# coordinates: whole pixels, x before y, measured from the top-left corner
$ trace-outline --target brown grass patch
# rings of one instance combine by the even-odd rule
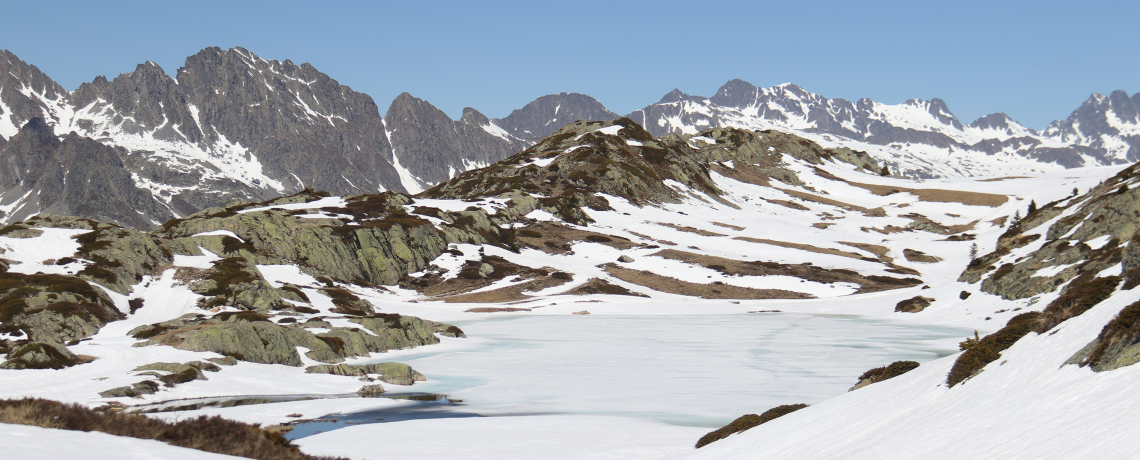
[[[634,232],[629,231],[627,232],[631,234],[640,238],[655,242],[661,244],[673,246],[676,246],[677,244],[671,241],[665,240],[656,239],[649,236]]]
[[[774,199],[762,199],[765,201],[774,204],[780,205],[792,209],[806,211],[810,211],[810,208],[791,201]]]
[[[873,231],[879,233],[887,235],[896,233],[912,232],[916,230],[910,228],[904,227],[900,227],[892,225],[887,226],[882,228],[872,227],[861,227],[861,230],[865,232]]]
[[[876,256],[880,260],[888,264],[893,263],[894,259],[888,256],[889,248],[884,246],[866,243],[862,243],[838,241],[838,243],[870,252]]]
[[[724,284],[702,284],[689,282],[646,271],[627,269],[610,264],[605,267],[607,273],[621,280],[661,292],[711,299],[792,299],[815,298],[808,294],[782,290],[756,289],[740,287]]]
[[[815,228],[824,229],[826,229],[835,224],[836,223],[818,222],[817,223],[813,223],[811,226]]]
[[[1001,181],[1009,179],[1015,179],[1030,178],[1027,176],[1006,176],[1008,177],[1003,177],[984,179],[979,180],[976,182],[994,182]]]
[[[675,229],[684,232],[697,234],[703,236],[727,236],[727,235],[719,233],[709,231],[687,226],[683,226],[675,224],[660,222],[651,222],[654,224],[663,226]]]
[[[218,416],[210,417],[203,416],[174,423],[149,418],[143,415],[120,412],[108,413],[99,412],[76,404],[65,404],[49,400],[28,398],[19,400],[0,400],[0,423],[17,424],[78,431],[97,431],[113,435],[160,441],[175,446],[234,456],[267,460],[331,459],[331,457],[318,457],[307,455],[277,432],[271,432],[254,425],[224,419]]]
[[[741,231],[746,230],[746,227],[738,226],[730,224],[713,221],[711,223],[718,226],[732,229],[737,231]]]
[[[920,251],[914,250],[908,248],[903,250],[903,254],[908,261],[922,263],[936,263],[943,260],[937,257],[928,255]]]
[[[540,222],[519,230],[515,234],[518,242],[528,247],[535,248],[551,254],[564,254],[570,251],[570,243],[578,241],[587,241],[599,243],[612,247],[623,250],[640,245],[620,236],[608,235],[578,229],[551,222]]]
[[[612,284],[605,280],[597,278],[592,278],[585,283],[559,295],[583,295],[602,294],[619,295],[643,297],[649,297],[647,295],[629,290],[624,287]]]
[[[747,262],[668,249],[652,254],[656,256],[677,260],[715,270],[730,276],[754,276],[783,275],[823,283],[832,283],[841,282],[859,285],[858,293],[877,292],[922,284],[921,280],[913,278],[895,278],[879,276],[864,276],[852,270],[822,268],[807,264],[785,264],[757,261]]]
[[[905,192],[910,193],[918,197],[920,201],[933,202],[954,202],[967,205],[978,206],[996,207],[1000,206],[1008,201],[1008,196],[1002,195],[955,190],[933,189],[919,189],[897,186],[890,186],[861,183],[843,180],[850,185],[867,190],[878,196],[887,196],[892,194]]]
[[[867,211],[867,209],[860,206],[854,205],[829,198],[809,193],[796,190],[772,187],[789,195],[806,201],[833,206],[854,211]]]
[[[756,243],[765,244],[816,253],[833,255],[860,260],[871,261],[875,261],[859,254],[830,248],[821,248],[805,244],[785,242],[781,241],[748,237],[739,236],[732,239]]]

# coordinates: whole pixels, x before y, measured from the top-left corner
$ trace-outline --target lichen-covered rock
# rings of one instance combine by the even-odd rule
[[[915,297],[901,301],[896,304],[895,311],[898,312],[915,313],[923,311],[927,307],[936,299],[919,296],[915,296]]]
[[[1134,164],[1080,196],[1074,196],[1043,205],[1019,221],[1013,223],[999,239],[995,250],[973,260],[958,280],[969,283],[982,282],[980,290],[1009,299],[1021,299],[1052,291],[1079,276],[1086,275],[1092,276],[1117,264],[1123,264],[1126,278],[1139,278],[1140,252],[1131,244],[1126,245],[1140,228],[1140,190],[1128,188],[1125,183],[1140,178],[1138,167]],[[1016,249],[1039,244],[1039,248],[1015,260],[1012,255]],[[1065,267],[1059,270],[1042,272],[1046,267]]]
[[[461,337],[463,333],[453,326],[400,315],[380,315],[353,319],[373,333],[358,329],[329,327],[330,331],[318,334],[308,331],[305,327],[317,327],[311,323],[282,326],[255,312],[222,313],[211,318],[189,317],[136,328],[129,333],[134,337],[145,340],[135,346],[166,345],[193,351],[211,351],[243,361],[300,366],[302,362],[296,347],[308,348],[307,357],[321,362],[338,363],[349,357],[366,356],[373,353],[439,343],[434,331],[449,332]]]
[[[348,376],[366,376],[370,374],[378,375],[379,379],[387,383],[398,385],[411,385],[418,381],[423,381],[427,378],[421,373],[402,363],[372,363],[374,364],[354,365],[343,364],[329,365],[319,365],[306,368],[306,373],[318,373]]]
[[[128,397],[137,397],[143,395],[156,393],[160,387],[158,383],[150,380],[145,380],[129,386],[123,386],[100,392],[99,395],[105,398]]]
[[[200,306],[205,309],[220,306],[230,306],[244,310],[259,311],[284,308],[288,305],[283,301],[281,293],[265,280],[255,265],[245,258],[237,257],[230,257],[215,262],[212,268],[205,273],[204,277],[189,287],[193,292],[208,297],[200,300]]]
[[[67,343],[92,336],[105,324],[123,317],[105,293],[92,287],[88,282],[76,276],[47,274],[28,275],[16,273],[1,273],[0,278],[0,332],[23,335],[31,342]]]
[[[362,397],[373,397],[384,393],[385,391],[382,385],[378,384],[371,384],[361,387],[357,392],[357,394]]]
[[[0,369],[60,369],[87,362],[90,358],[84,359],[74,354],[62,345],[55,343],[32,342],[17,346],[8,355],[7,360],[0,364]]]
[[[158,233],[169,238],[189,238],[196,234],[218,230],[228,230],[239,236],[244,242],[232,237],[200,237],[204,247],[232,257],[242,257],[253,263],[280,263],[293,262],[316,270],[317,274],[348,281],[362,280],[373,284],[395,284],[403,274],[423,269],[448,247],[444,235],[427,220],[408,215],[402,205],[412,202],[410,198],[396,192],[347,198],[346,208],[329,208],[323,211],[335,215],[351,215],[356,219],[297,217],[314,211],[268,210],[242,213],[236,212],[254,204],[222,209],[209,209],[188,218],[168,222]]]

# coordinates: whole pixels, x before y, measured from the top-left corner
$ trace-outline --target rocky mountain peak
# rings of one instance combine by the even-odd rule
[[[521,139],[538,140],[550,135],[570,122],[581,120],[612,120],[619,116],[605,108],[602,104],[592,97],[583,94],[562,92],[558,94],[539,97],[522,108],[515,110],[505,118],[493,120],[496,125],[501,127],[512,135]]]
[[[743,80],[735,79],[726,83],[719,88],[717,92],[710,100],[712,103],[724,106],[741,108],[746,107],[751,104],[756,100],[758,88],[753,85]]]
[[[480,126],[481,127],[490,124],[490,119],[474,108],[468,107],[464,107],[460,121],[476,126]]]
[[[981,117],[968,125],[971,127],[981,129],[988,129],[1001,130],[1009,128],[1009,125],[1014,122],[1004,113],[999,112]]]

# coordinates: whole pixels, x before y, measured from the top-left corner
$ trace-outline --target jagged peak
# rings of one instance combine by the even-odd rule
[[[712,103],[724,106],[739,107],[746,106],[754,100],[757,91],[757,87],[746,81],[739,79],[734,79],[727,82],[719,88],[717,92],[710,100]]]
[[[663,96],[656,104],[664,104],[677,102],[693,97],[681,91],[677,87],[670,92]]]
[[[464,107],[460,121],[477,126],[485,126],[490,124],[490,119],[474,108],[468,107]]]

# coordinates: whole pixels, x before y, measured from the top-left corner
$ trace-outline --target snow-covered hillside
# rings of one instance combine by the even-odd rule
[[[10,357],[0,368],[0,397],[32,396],[139,411],[170,420],[210,413],[262,425],[287,424],[306,453],[362,458],[402,458],[431,455],[471,458],[734,458],[985,457],[990,452],[1122,453],[1115,440],[1135,427],[1127,406],[1105,396],[1130,390],[1131,366],[1101,372],[1063,363],[1085,346],[1122,307],[1140,298],[1122,287],[1110,299],[1042,334],[1031,333],[966,382],[947,388],[959,343],[975,330],[989,335],[1021,313],[1044,310],[1076,283],[1080,270],[1122,277],[1132,266],[1101,268],[1120,247],[1091,230],[1045,231],[1073,215],[1096,219],[1098,206],[1120,206],[1135,185],[1116,166],[1023,176],[914,181],[880,175],[874,162],[849,150],[825,150],[792,136],[729,129],[704,131],[699,136],[654,139],[629,119],[610,123],[575,123],[513,157],[413,197],[390,193],[349,198],[306,193],[276,200],[207,210],[146,234],[75,219],[43,218],[0,230],[4,285],[5,307],[1,340]],[[794,402],[812,406],[696,451],[697,437],[744,414]],[[907,374],[848,393],[862,371],[898,360],[923,363]],[[59,330],[44,326],[66,293],[94,314]],[[1067,241],[1075,252],[1099,251],[1094,265],[1033,256]],[[1027,282],[1041,292],[1026,296],[1007,294],[996,273],[1009,277],[1054,277],[1062,283]],[[896,305],[919,296],[930,303],[918,312],[896,312]],[[391,398],[358,397],[356,391],[380,384]],[[1133,224],[1113,223],[1114,232],[1132,232]],[[1015,223],[1033,201],[1041,209]],[[967,265],[980,272],[978,280],[962,275]]]

